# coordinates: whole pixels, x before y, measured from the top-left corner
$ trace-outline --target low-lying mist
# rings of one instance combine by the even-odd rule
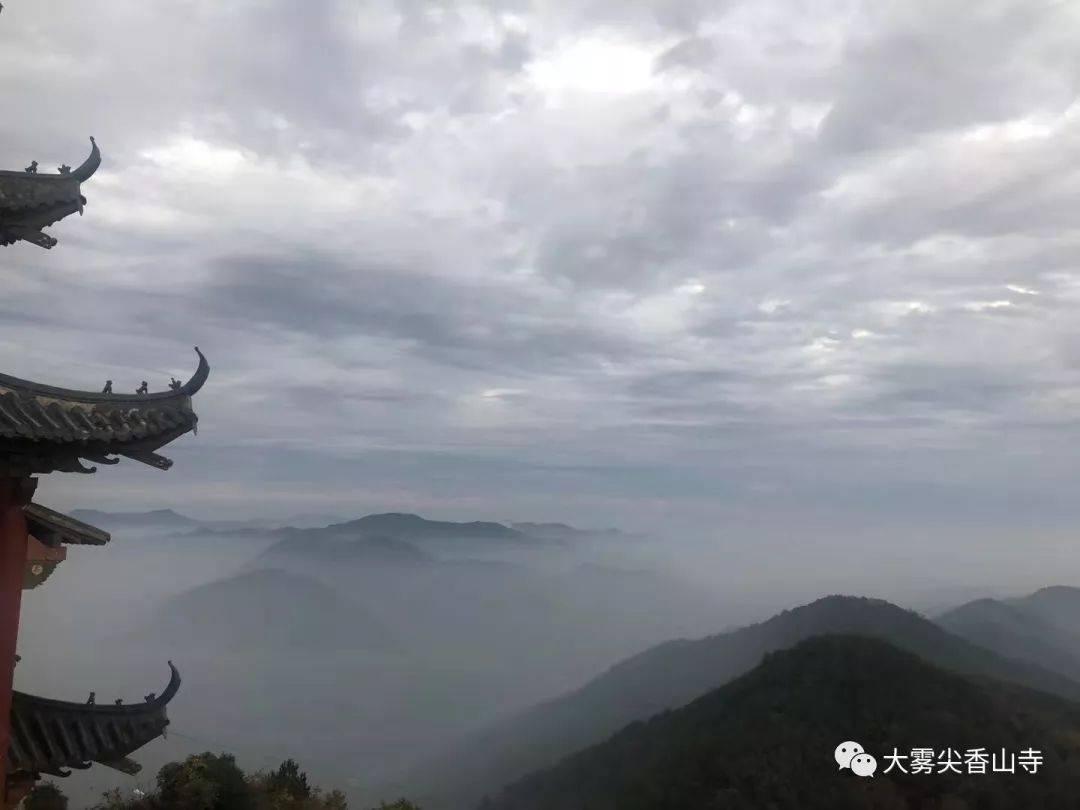
[[[477,726],[572,688],[619,659],[671,637],[707,633],[728,622],[723,596],[678,577],[652,552],[653,539],[611,532],[525,533],[509,528],[503,536],[440,535],[438,531],[407,537],[351,525],[315,530],[175,525],[169,520],[108,525],[108,516],[96,516],[114,535],[107,548],[75,547],[42,587],[25,595],[17,687],[78,701],[94,689],[99,700],[133,699],[159,687],[167,675],[166,660],[175,660],[185,681],[170,710],[170,737],[138,752],[144,775],[133,778],[96,768],[67,780],[65,790],[77,800],[90,798],[106,786],[135,787],[151,779],[158,765],[187,752],[217,748],[234,752],[248,768],[271,767],[290,755],[304,761],[314,777],[367,801],[416,763]]]
[[[377,516],[313,529],[183,522],[160,514],[137,520],[94,516],[114,537],[107,548],[75,547],[42,587],[25,595],[16,688],[78,701],[94,690],[99,701],[135,698],[164,685],[167,659],[175,661],[185,681],[170,710],[170,734],[136,754],[146,770],[135,778],[97,767],[68,779],[64,788],[77,802],[93,799],[106,787],[147,787],[160,764],[199,750],[231,751],[247,769],[270,768],[289,756],[300,760],[319,783],[340,786],[361,803],[407,790],[413,770],[476,730],[578,687],[617,662],[662,641],[715,634],[833,591],[879,596],[928,613],[1014,585],[999,569],[960,576],[963,544],[952,547],[956,565],[922,566],[918,576],[902,537],[873,544],[874,554],[855,560],[850,539],[808,526],[797,542],[785,530],[762,535],[752,554],[734,554],[724,538],[687,535],[658,537],[539,524],[439,524],[401,515]],[[924,559],[944,560],[928,545]]]

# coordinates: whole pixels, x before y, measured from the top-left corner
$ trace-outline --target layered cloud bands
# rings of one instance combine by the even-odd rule
[[[181,372],[196,341],[215,364],[198,439],[180,443],[169,480],[113,469],[64,496],[107,506],[193,502],[206,511],[432,508],[444,515],[568,519],[704,526],[765,510],[792,518],[811,512],[1064,520],[1074,516],[1080,373],[1077,194],[1080,189],[1080,14],[1055,2],[584,2],[428,3],[276,2],[144,4],[110,0],[40,4],[13,0],[0,20],[3,167],[77,161],[94,133],[106,160],[86,190],[87,215],[56,227],[61,244],[52,254],[22,245],[5,250],[0,352],[4,372],[88,388],[111,376],[119,389]]]

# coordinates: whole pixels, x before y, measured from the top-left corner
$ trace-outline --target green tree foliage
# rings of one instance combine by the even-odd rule
[[[319,789],[310,786],[307,775],[295,760],[289,759],[280,765],[277,770],[266,773],[258,773],[248,778],[257,800],[256,807],[260,810],[345,810],[347,803],[343,793],[336,791],[325,793]]]
[[[419,806],[405,799],[400,799],[392,803],[380,803],[380,805],[372,810],[422,810]]]
[[[255,808],[252,792],[243,771],[237,766],[233,755],[205,753],[190,756],[182,762],[165,764],[159,772],[157,779],[157,798],[162,807],[178,810],[246,810]]]
[[[34,787],[24,799],[22,806],[24,810],[68,810],[68,799],[54,783],[47,782]]]
[[[113,789],[102,794],[102,800],[91,809],[94,810],[155,810],[155,806],[145,799],[127,798],[122,795],[119,789]]]
[[[297,762],[290,758],[281,764],[278,769],[267,777],[267,787],[271,792],[284,794],[294,799],[301,799],[308,798],[312,792],[307,779],[307,774],[301,771]]]
[[[206,752],[163,766],[157,777],[157,790],[144,797],[125,797],[117,790],[105,793],[93,810],[347,810],[346,797],[339,791],[326,792],[309,784],[307,775],[293,759],[286,760],[274,771],[245,774],[237,765],[232,755]],[[40,805],[39,810],[53,810],[67,805]],[[406,803],[400,808],[392,804],[393,810],[419,810]]]

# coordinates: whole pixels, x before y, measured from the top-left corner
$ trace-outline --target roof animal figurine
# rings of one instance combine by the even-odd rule
[[[86,201],[81,192],[81,184],[90,178],[101,164],[101,153],[92,137],[90,154],[82,164],[75,168],[63,164],[57,173],[39,172],[37,160],[21,171],[0,171],[0,246],[14,244],[22,239],[47,249],[54,247],[57,239],[44,233],[43,229],[75,212],[82,213]]]
[[[19,771],[57,776],[68,776],[71,769],[85,769],[94,761],[130,774],[138,771],[138,765],[127,758],[133,752],[162,734],[169,722],[165,708],[180,688],[180,677],[176,667],[169,661],[170,681],[161,695],[138,703],[124,704],[121,698],[111,704],[99,705],[92,698],[82,705],[15,692],[12,711],[12,739],[8,754],[8,773]]]
[[[191,378],[176,389],[151,393],[146,382],[135,395],[108,391],[98,392],[63,389],[0,374],[0,475],[22,476],[56,471],[94,472],[97,468],[84,466],[83,459],[103,464],[117,464],[122,455],[161,469],[168,469],[172,462],[155,451],[196,428],[198,420],[192,406],[192,396],[201,389],[209,374],[209,363],[196,346],[199,364]]]

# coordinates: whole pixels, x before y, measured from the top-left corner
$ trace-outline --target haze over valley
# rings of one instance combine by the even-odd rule
[[[26,594],[19,679],[73,700],[92,683],[114,684],[119,696],[163,680],[166,660],[175,660],[184,678],[169,736],[139,752],[148,775],[168,761],[205,750],[228,750],[250,769],[268,768],[299,754],[315,781],[342,788],[357,804],[404,794],[435,810],[473,806],[506,785],[610,736],[627,724],[688,703],[755,668],[767,654],[823,634],[854,634],[879,638],[952,672],[995,678],[1080,701],[1080,639],[1070,628],[1080,621],[1080,590],[1056,587],[1023,597],[967,599],[969,588],[955,588],[949,611],[935,610],[949,589],[910,588],[901,604],[925,611],[922,615],[879,599],[834,596],[805,603],[770,592],[771,604],[690,576],[668,556],[678,541],[611,529],[582,530],[558,522],[438,521],[407,513],[381,513],[314,526],[274,526],[258,521],[200,521],[169,510],[123,514],[74,510],[73,515],[111,530],[114,539],[105,549],[76,548],[43,589]],[[66,793],[88,803],[107,787],[151,789],[152,781],[99,770],[77,774],[65,782]]]

